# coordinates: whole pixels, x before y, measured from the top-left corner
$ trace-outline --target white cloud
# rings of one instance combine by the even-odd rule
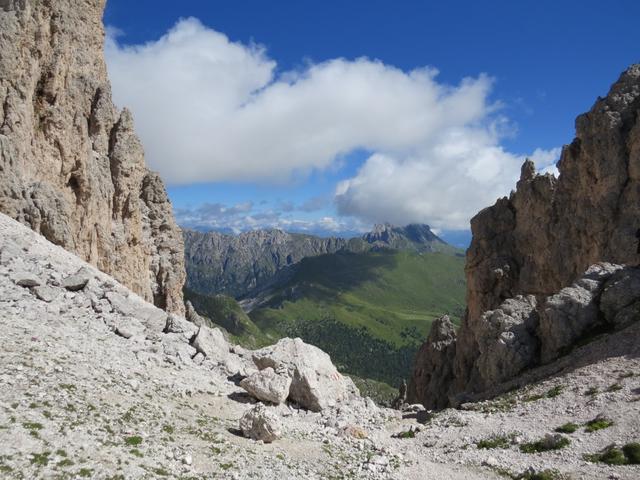
[[[559,171],[556,164],[560,157],[562,149],[559,147],[550,150],[536,149],[533,154],[528,157],[538,166],[539,173],[543,174],[550,173],[556,176],[559,176]]]
[[[405,157],[381,154],[372,155],[354,177],[339,184],[336,190],[336,203],[341,214],[355,216],[373,223],[387,221],[400,225],[416,222],[428,223],[437,229],[469,229],[469,219],[482,208],[493,204],[498,197],[506,195],[515,187],[525,157],[510,154],[497,144],[497,139],[478,129],[464,129],[443,134],[439,142],[426,146],[415,155]],[[559,148],[548,151],[537,149],[532,158],[543,173],[554,173]]]
[[[331,167],[346,153],[358,148],[374,152],[355,177],[339,185],[336,200],[340,213],[375,222],[390,221],[395,223],[428,222],[437,228],[465,228],[471,215],[511,189],[523,159],[507,152],[499,144],[507,122],[496,114],[497,106],[488,99],[493,81],[486,75],[465,79],[456,87],[438,83],[435,69],[423,68],[406,72],[380,62],[363,58],[354,60],[337,59],[308,66],[298,71],[277,73],[277,66],[261,46],[235,43],[222,34],[208,28],[195,19],[182,20],[160,40],[137,46],[122,46],[118,34],[109,33],[105,49],[116,102],[133,110],[150,166],[159,171],[169,184],[208,181],[285,181],[295,175]]]

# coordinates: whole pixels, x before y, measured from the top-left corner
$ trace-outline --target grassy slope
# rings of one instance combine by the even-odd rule
[[[395,385],[408,376],[415,352],[428,333],[432,320],[447,312],[457,319],[464,308],[464,259],[459,256],[440,253],[419,254],[405,251],[383,251],[359,254],[343,253],[304,259],[294,277],[266,306],[250,313],[251,320],[270,340],[286,336],[299,336],[327,351],[339,367],[345,372]]]
[[[232,341],[239,343],[248,348],[257,348],[270,343],[270,339],[266,337],[263,333],[242,310],[240,306],[234,298],[223,295],[219,295],[209,296],[200,294],[185,288],[184,291],[185,300],[191,301],[196,311],[209,320],[213,326],[222,327],[227,333]]]

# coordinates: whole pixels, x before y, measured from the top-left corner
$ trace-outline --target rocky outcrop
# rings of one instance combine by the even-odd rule
[[[640,297],[634,269],[626,268],[615,275],[621,286],[616,287],[612,276],[621,266],[601,265],[589,269],[590,265],[601,262],[634,265],[639,261],[640,198],[640,64],[628,69],[612,87],[607,97],[599,99],[588,113],[579,116],[576,122],[576,139],[562,150],[558,179],[551,174],[537,175],[533,162],[525,161],[516,191],[479,213],[471,222],[473,239],[467,254],[467,296],[468,308],[457,337],[452,377],[448,382],[445,377],[425,384],[416,364],[412,400],[433,404],[444,396],[454,399],[480,392],[541,362],[551,361],[572,347],[577,340],[600,324],[617,329],[638,319],[636,301]],[[441,355],[427,344],[421,358]],[[513,310],[514,302],[525,308],[519,312]],[[569,285],[586,271],[586,275],[574,285]],[[618,324],[612,323],[612,319],[620,318]]]
[[[311,235],[284,232],[278,229],[249,231],[236,236],[214,232],[205,233],[189,230],[184,231],[187,277],[187,287],[194,292],[207,295],[224,294],[239,298],[259,290],[287,280],[293,272],[292,268],[304,258],[344,251],[359,252],[385,248],[411,250],[422,252],[433,251],[455,251],[451,247],[433,233],[428,226],[419,224],[397,227],[386,224],[375,226],[374,230],[358,238],[349,239],[332,237],[324,238]]]
[[[614,288],[613,284],[609,287],[609,280],[615,272],[619,271],[623,267],[606,263],[595,265],[588,269],[584,276],[572,285],[549,297],[540,309],[540,317],[539,334],[544,340],[541,351],[541,362],[546,363],[555,359],[568,350],[580,339],[591,332],[609,325],[601,311],[600,297],[604,289]],[[637,288],[628,292],[637,298],[640,290]],[[609,326],[615,326],[613,320]],[[631,269],[626,269],[628,275]]]
[[[0,143],[0,211],[27,225],[47,238],[115,277],[144,298],[169,311],[183,313],[182,286],[184,282],[183,241],[172,215],[172,210],[160,177],[146,170],[142,145],[135,134],[131,115],[126,109],[119,113],[112,103],[110,86],[102,53],[104,37],[102,18],[105,0],[88,0],[80,5],[70,0],[54,1],[12,1],[0,3]]]
[[[640,65],[634,65],[624,72],[605,98],[600,98],[589,112],[576,119],[576,139],[569,145],[564,147],[558,167],[561,175],[556,180],[551,174],[537,176],[532,162],[525,163],[516,192],[479,213],[471,222],[473,238],[467,257],[468,305],[470,318],[477,318],[485,311],[496,307],[505,299],[520,294],[550,295],[568,285],[591,265],[603,261],[620,264],[635,264],[639,261],[637,232],[640,227],[640,77]]]
[[[411,400],[421,399],[426,409],[437,409],[446,407],[448,403],[447,391],[453,378],[453,361],[455,357],[456,339],[455,327],[446,315],[434,321],[427,339],[418,352],[415,361],[415,367],[408,387],[407,398]],[[442,392],[442,395],[425,395],[425,392]]]

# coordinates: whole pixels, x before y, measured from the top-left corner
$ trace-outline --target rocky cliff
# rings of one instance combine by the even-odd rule
[[[236,297],[240,297],[259,288],[264,287],[281,277],[283,269],[296,264],[304,258],[343,251],[358,252],[381,248],[404,249],[419,251],[454,251],[454,249],[434,234],[427,225],[411,225],[404,227],[396,227],[387,224],[377,225],[373,230],[358,238],[347,239],[334,237],[324,238],[311,235],[284,232],[276,229],[251,231],[237,235],[231,235],[214,232],[205,233],[188,230],[184,231],[185,252],[188,288],[202,294],[222,293]]]
[[[593,264],[604,262],[637,265],[640,219],[640,65],[634,65],[624,72],[605,98],[598,99],[590,111],[576,119],[576,139],[564,148],[558,165],[560,176],[538,175],[532,162],[525,163],[515,192],[479,213],[471,222],[473,239],[467,254],[466,276],[468,310],[455,342],[455,357],[448,348],[444,356],[433,341],[422,348],[410,388],[410,396],[430,406],[443,406],[467,395],[481,392],[541,362],[550,362],[565,352],[581,337],[600,328],[616,328],[622,325],[607,321],[600,305],[602,292],[610,287],[611,267],[595,266],[572,289],[559,291],[577,279]],[[451,374],[434,378],[425,383],[422,368],[425,362]],[[631,281],[628,301],[632,305],[637,293],[637,286]],[[564,340],[557,337],[567,331],[571,332]],[[440,364],[452,364],[452,369]]]
[[[142,146],[135,134],[131,114],[126,110],[118,112],[113,104],[103,53],[104,32],[102,21],[105,0],[86,0],[80,5],[72,0],[0,0],[0,185],[0,210],[115,277],[146,299],[167,310],[183,312],[182,291],[185,276],[183,262],[183,241],[172,215],[170,204],[160,177],[146,170]]]

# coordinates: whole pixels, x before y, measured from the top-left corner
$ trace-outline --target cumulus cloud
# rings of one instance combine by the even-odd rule
[[[511,154],[498,145],[496,135],[480,128],[456,129],[444,133],[437,142],[426,146],[415,155],[403,156],[376,153],[369,158],[354,177],[340,183],[336,190],[336,203],[340,214],[356,216],[374,223],[388,221],[401,225],[416,222],[428,223],[437,229],[463,230],[469,228],[469,219],[481,209],[494,203],[497,197],[507,195],[518,179],[525,157]],[[556,163],[560,149],[547,151],[538,149],[531,157],[541,169],[541,173],[557,173]]]
[[[261,46],[236,43],[192,18],[181,20],[159,40],[136,46],[124,46],[111,30],[105,47],[116,103],[132,108],[151,168],[158,170],[169,184],[211,181],[286,181],[293,177],[333,166],[355,148],[373,152],[356,175],[338,186],[335,199],[340,213],[369,221],[390,221],[395,223],[428,222],[439,228],[466,228],[469,216],[512,188],[523,159],[506,151],[499,145],[509,123],[499,115],[499,106],[489,99],[493,81],[486,75],[464,79],[455,87],[437,82],[437,71],[428,67],[406,71],[369,59],[336,59],[287,72],[278,72],[277,65]]]

